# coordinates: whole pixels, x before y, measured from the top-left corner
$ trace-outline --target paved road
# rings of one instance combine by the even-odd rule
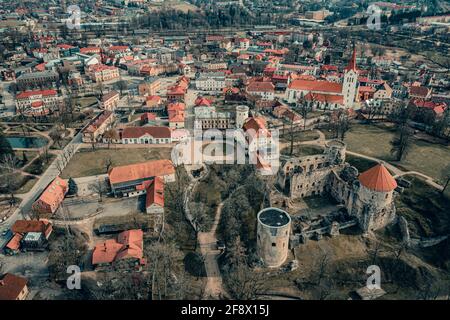
[[[56,164],[59,160],[63,158],[59,154],[55,159],[32,188],[29,192],[22,197],[22,201],[18,207],[12,215],[6,220],[0,224],[0,231],[2,232],[10,228],[11,225],[17,220],[25,218],[31,209],[31,205],[36,199],[44,190],[50,182],[54,180],[59,174],[59,171]],[[67,150],[70,146],[74,146],[73,155],[77,151],[81,144],[81,135],[79,132],[72,140],[63,150]]]

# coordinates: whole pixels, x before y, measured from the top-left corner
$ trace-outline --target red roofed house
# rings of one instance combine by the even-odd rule
[[[18,220],[12,225],[11,230],[13,236],[6,245],[4,249],[7,254],[13,254],[17,253],[20,249],[25,250],[40,250],[44,249],[47,244],[48,239],[53,230],[52,226],[48,220],[42,219],[40,220]]]
[[[107,129],[111,127],[115,119],[114,113],[106,110],[101,113],[91,121],[91,123],[83,130],[82,135],[82,141],[86,143],[92,143],[98,141],[101,136]]]
[[[58,94],[56,90],[36,90],[34,91],[25,91],[16,95],[16,112],[29,116],[43,116],[48,114],[54,111],[59,111],[63,104],[63,99]]]
[[[27,279],[8,273],[0,277],[0,300],[25,300],[29,292],[27,285]]]
[[[179,128],[184,128],[185,122],[185,104],[180,102],[176,102],[178,103],[170,103],[167,107],[167,111],[169,119],[169,127],[178,129]]]
[[[155,177],[150,183],[147,189],[146,200],[146,213],[150,214],[161,215],[164,211],[164,181],[159,177]]]
[[[416,107],[416,112],[415,117],[418,121],[425,122],[429,119],[435,120],[442,117],[444,113],[448,106],[445,102],[435,102],[430,100],[426,100],[418,98],[414,98],[409,101],[408,107]]]
[[[344,101],[343,96],[339,95],[327,94],[312,93],[310,92],[304,96],[304,100],[308,102],[313,110],[319,109],[326,110],[340,108],[344,106]]]
[[[68,190],[68,186],[67,182],[59,177],[56,177],[47,187],[37,200],[33,203],[32,207],[33,211],[42,214],[52,214],[56,212],[63,200]]]
[[[420,86],[411,86],[409,89],[409,97],[411,98],[428,99],[431,97],[432,89],[426,87]]]
[[[157,116],[155,113],[148,112],[141,114],[141,125],[143,125],[149,123],[151,121],[152,121],[156,120]]]
[[[115,270],[121,269],[138,268],[146,263],[145,259],[143,257],[143,231],[138,229],[134,230],[128,230],[120,233],[116,239],[110,239],[96,245],[93,251],[92,258],[92,263],[97,269],[100,268],[105,269],[112,268]]]
[[[145,127],[127,127],[123,129],[122,136],[122,144],[166,144],[171,143],[171,129],[167,127],[159,126],[147,126]]]
[[[97,82],[103,82],[112,80],[117,79],[120,77],[119,73],[118,68],[117,68],[113,66],[109,66],[102,64],[96,64],[88,67],[86,71],[86,75],[90,77],[92,81]]]
[[[94,54],[100,54],[101,52],[101,48],[99,47],[83,47],[85,48],[80,48],[80,53],[85,54],[89,54],[87,55]]]
[[[117,196],[137,196],[145,193],[148,181],[152,180],[156,177],[162,177],[165,182],[171,182],[175,180],[175,169],[171,161],[166,159],[156,160],[136,164],[115,167],[110,170],[108,174],[112,192]]]
[[[212,101],[208,99],[203,97],[204,96],[198,96],[196,100],[195,101],[195,106],[211,106],[212,102]]]
[[[272,82],[268,81],[251,81],[248,85],[246,89],[247,93],[252,96],[261,98],[261,99],[266,101],[270,101],[274,100],[275,87]]]
[[[102,109],[110,111],[114,111],[118,105],[120,100],[120,96],[119,92],[115,91],[110,91],[102,96],[102,100],[100,105]]]

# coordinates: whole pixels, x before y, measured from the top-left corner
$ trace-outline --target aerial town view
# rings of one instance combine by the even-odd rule
[[[181,315],[245,314],[238,301],[253,301],[246,313],[267,316],[271,300],[301,300],[450,300],[450,2],[446,0],[81,0],[0,0],[0,300],[116,300],[235,301],[229,310],[198,309],[191,303],[177,313]]]

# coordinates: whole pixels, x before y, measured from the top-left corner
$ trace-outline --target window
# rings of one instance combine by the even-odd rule
[[[272,243],[272,247],[276,247],[276,243]]]

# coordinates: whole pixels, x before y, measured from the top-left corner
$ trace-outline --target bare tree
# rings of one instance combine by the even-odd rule
[[[450,183],[450,164],[447,164],[442,170],[442,175],[444,182],[443,189],[440,191],[443,196],[448,187]]]
[[[61,147],[62,135],[64,132],[64,128],[59,124],[58,124],[54,126],[54,127],[49,133],[50,138],[56,143],[58,147]]]
[[[104,166],[106,173],[108,173],[110,168],[113,166],[113,161],[111,156],[109,154],[104,160]]]
[[[306,101],[301,98],[297,104],[298,110],[299,108],[299,112],[302,117],[304,122],[303,129],[304,130],[306,130],[306,126],[307,120],[308,115],[311,110],[310,106],[306,102]]]
[[[5,154],[0,161],[0,168],[6,173],[2,176],[2,180],[4,180],[6,188],[11,197],[11,204],[15,203],[14,191],[15,191],[17,181],[17,177],[14,173],[17,167],[17,160],[13,154]]]
[[[104,133],[103,137],[107,142],[107,146],[109,150],[110,146],[110,145],[113,140],[115,140],[119,139],[119,135],[117,131],[113,128],[111,128]]]
[[[397,130],[397,136],[391,141],[392,149],[391,148],[391,153],[395,154],[397,162],[398,161],[402,161],[404,157],[407,153],[409,151],[413,134],[413,132],[411,128],[410,129],[407,123],[403,123],[401,124],[400,124]]]
[[[96,181],[90,185],[90,189],[99,195],[99,202],[102,202],[103,198],[103,195],[107,192],[107,188],[104,182],[103,183],[100,179],[96,179]]]

